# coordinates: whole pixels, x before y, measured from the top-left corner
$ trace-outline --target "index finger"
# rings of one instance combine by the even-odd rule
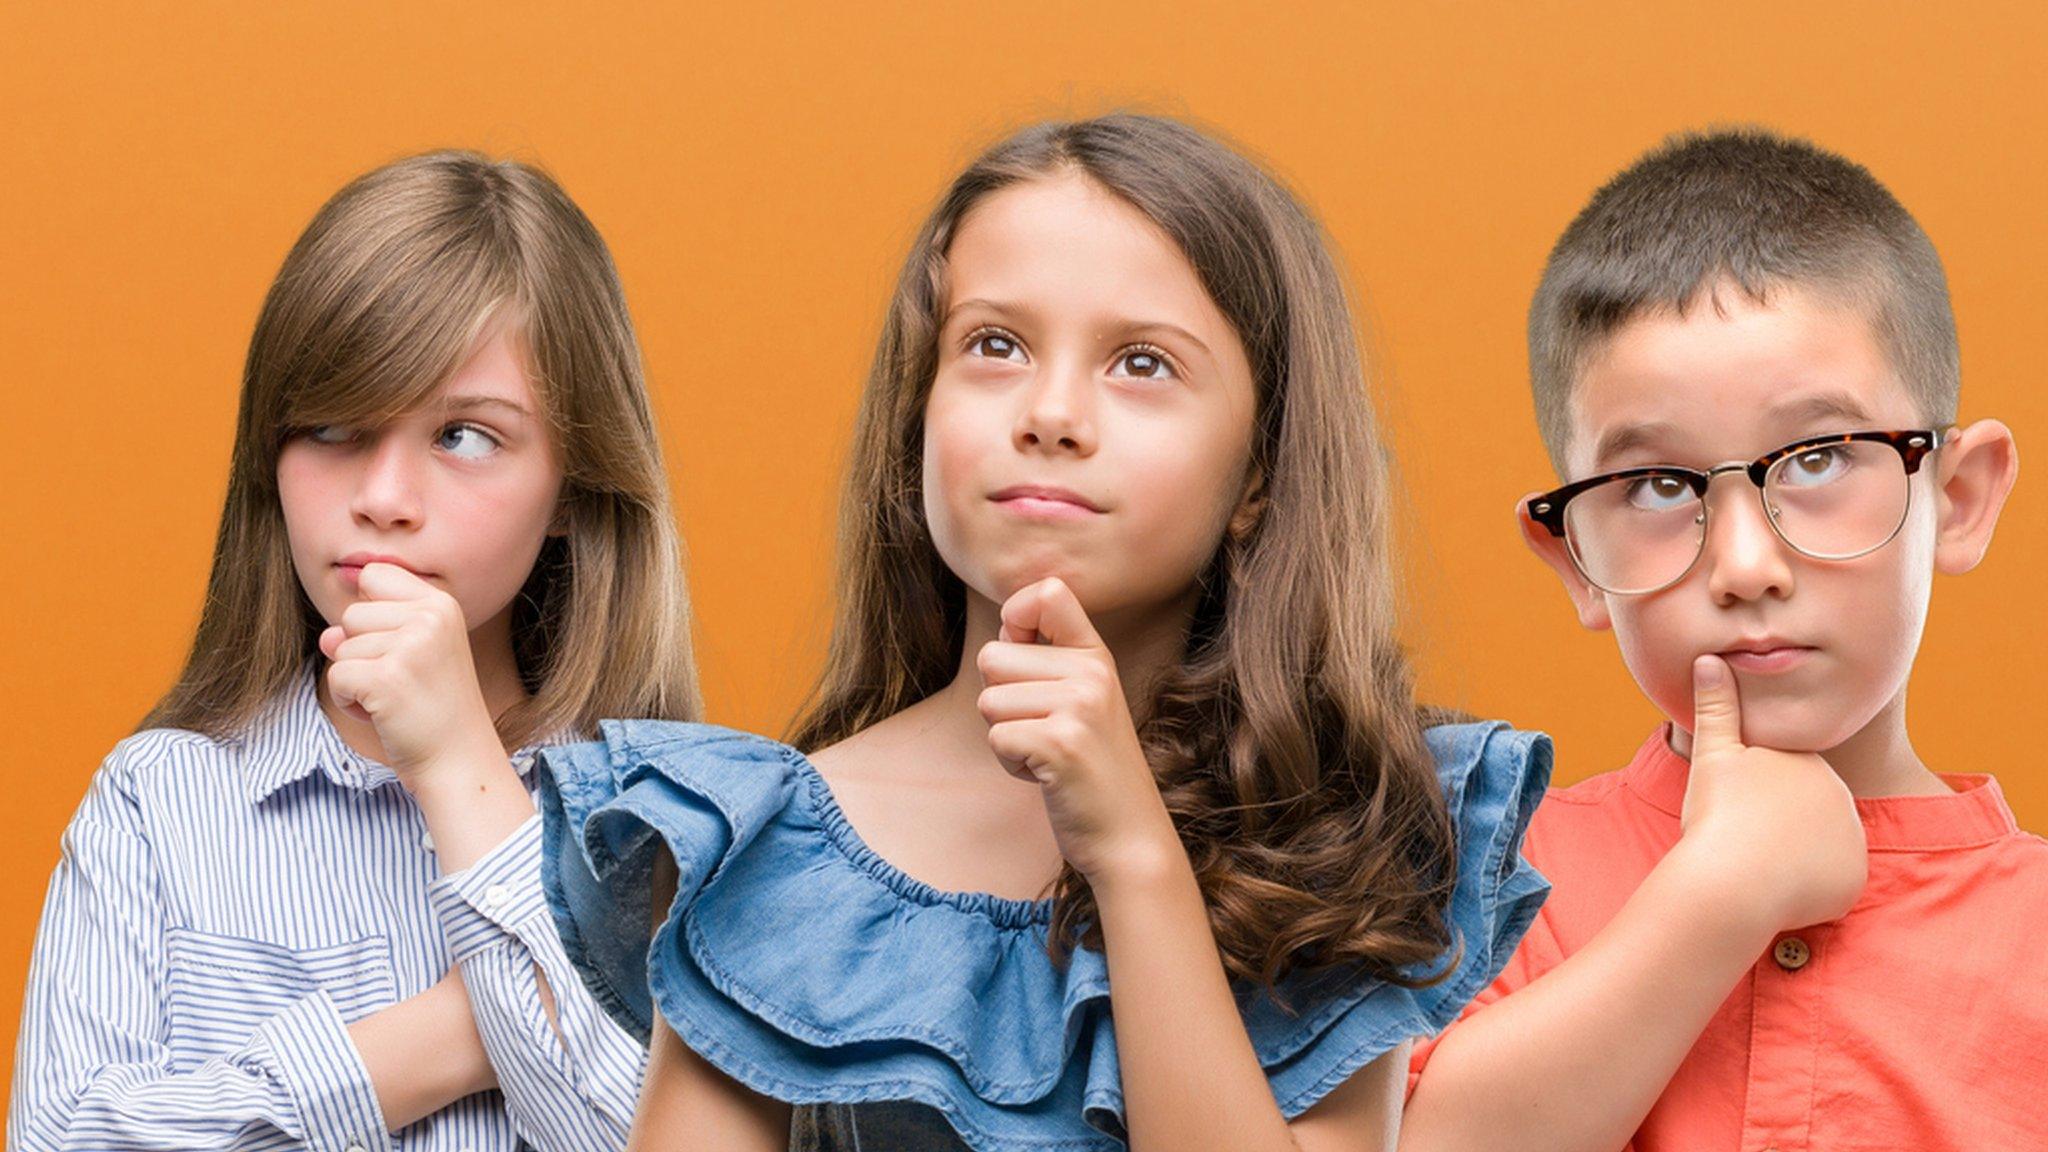
[[[1103,646],[1103,642],[1071,589],[1059,577],[1049,577],[1018,591],[1005,602],[1002,609],[1003,639],[1024,643],[1040,641],[1064,647],[1085,648]]]

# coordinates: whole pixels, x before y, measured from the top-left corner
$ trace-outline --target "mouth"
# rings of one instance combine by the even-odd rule
[[[421,570],[399,557],[365,552],[358,552],[346,556],[335,562],[334,566],[348,585],[353,588],[359,584],[362,569],[370,563],[382,563],[394,565],[424,579],[432,577],[432,573]]]
[[[1054,486],[1029,484],[1008,487],[993,494],[988,498],[1005,510],[1029,519],[1050,520],[1078,519],[1101,514],[1104,510],[1092,501],[1070,490]]]
[[[1747,640],[1715,653],[1734,670],[1757,674],[1773,674],[1789,671],[1805,663],[1818,648],[1775,638],[1766,638]]]

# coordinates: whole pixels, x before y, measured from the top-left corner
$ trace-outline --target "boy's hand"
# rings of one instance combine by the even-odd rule
[[[362,569],[358,582],[363,598],[345,609],[338,624],[323,631],[319,646],[331,663],[326,675],[334,704],[374,724],[388,763],[410,790],[441,754],[469,742],[501,758],[503,753],[476,677],[463,611],[452,597],[403,567],[373,562]]]
[[[1745,746],[1741,741],[1738,691],[1732,673],[1719,657],[1704,656],[1695,661],[1694,722],[1691,769],[1682,812],[1683,841],[1700,847],[1699,860],[1715,874],[1706,890],[1764,918],[1758,929],[1773,933],[1842,917],[1861,895],[1867,877],[1867,850],[1862,824],[1847,786],[1819,755]]]
[[[988,742],[1007,770],[1040,786],[1063,857],[1095,885],[1129,872],[1149,871],[1186,858],[1140,745],[1112,657],[1071,590],[1058,578],[1048,578],[1018,591],[1003,604],[1000,638],[982,647],[977,660],[985,685],[978,708],[990,726]]]

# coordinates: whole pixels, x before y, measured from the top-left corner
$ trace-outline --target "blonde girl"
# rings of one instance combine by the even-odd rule
[[[678,547],[633,331],[610,255],[591,223],[548,175],[524,164],[447,151],[403,160],[359,177],[325,205],[289,253],[264,303],[248,354],[230,476],[203,613],[185,669],[139,730],[105,760],[64,838],[32,961],[9,1119],[9,1148],[567,1149],[617,1145],[630,1118],[643,1052],[586,993],[564,954],[541,897],[540,832],[529,794],[537,746],[594,732],[599,715],[692,718],[697,709]]]

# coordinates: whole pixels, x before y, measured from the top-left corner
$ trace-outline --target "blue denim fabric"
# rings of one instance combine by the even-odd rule
[[[602,740],[543,753],[544,885],[569,954],[599,1002],[644,1039],[656,1005],[683,1042],[727,1074],[763,1094],[798,1105],[910,1101],[936,1110],[976,1152],[1110,1152],[1123,1146],[1123,1106],[1103,956],[1081,949],[1061,968],[1046,956],[1051,904],[935,890],[895,869],[860,842],[814,768],[792,747],[712,726],[627,720],[602,724]],[[1497,974],[1538,910],[1549,884],[1521,859],[1518,845],[1549,778],[1549,739],[1494,723],[1437,727],[1427,733],[1459,837],[1459,872],[1449,911],[1458,939],[1448,979],[1414,990],[1343,972],[1292,978],[1279,989],[1288,1010],[1259,993],[1240,997],[1248,1032],[1283,1114],[1296,1117],[1366,1063],[1407,1039],[1437,1032]],[[676,899],[649,943],[651,870],[658,851],[672,855],[680,877]]]

